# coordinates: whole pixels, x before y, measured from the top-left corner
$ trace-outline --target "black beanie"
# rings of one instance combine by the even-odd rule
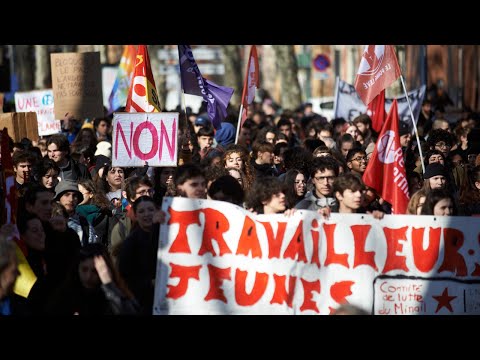
[[[426,165],[425,174],[424,172],[423,177],[424,179],[428,179],[432,177],[441,175],[445,177],[446,177],[446,173],[445,168],[442,164],[441,164],[437,162]]]
[[[402,136],[411,133],[411,132],[407,123],[403,121],[399,121],[398,130],[399,128],[399,135]]]

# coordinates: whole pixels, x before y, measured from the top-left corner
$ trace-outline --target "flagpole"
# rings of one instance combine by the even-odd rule
[[[339,76],[336,76],[335,91],[334,97],[335,101],[334,108],[334,118],[337,118],[338,101],[339,91]],[[331,118],[330,120],[332,120]]]
[[[183,87],[182,89],[182,93],[181,93],[183,109],[184,109],[185,119],[185,124],[184,133],[188,140],[189,138],[190,140],[190,133],[188,123],[188,117],[186,109],[185,95]]]
[[[241,119],[242,121],[243,106],[243,102],[240,107],[239,115],[237,123],[237,129],[236,133],[235,144],[237,144],[240,130],[242,123]]]
[[[417,142],[417,148],[418,148],[421,161],[422,169],[424,175],[425,172],[425,168],[421,146],[417,129],[416,124],[413,113],[408,95],[405,84],[403,79],[403,75],[400,75],[400,77],[403,88],[407,101],[407,102],[409,109],[415,133]]]

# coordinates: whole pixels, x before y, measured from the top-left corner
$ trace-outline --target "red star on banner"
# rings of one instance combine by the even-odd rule
[[[437,309],[436,309],[435,313],[437,313],[442,307],[446,307],[449,311],[453,313],[453,310],[450,302],[454,299],[458,297],[456,296],[449,296],[448,292],[448,288],[445,288],[441,296],[432,296],[438,303]]]

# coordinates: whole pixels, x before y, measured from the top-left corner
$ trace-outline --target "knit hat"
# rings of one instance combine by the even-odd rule
[[[206,117],[202,116],[198,116],[195,121],[194,124],[198,126],[203,126],[205,127],[210,125],[210,120]]]
[[[104,166],[106,165],[110,165],[111,163],[111,159],[103,155],[98,155],[97,157],[96,155],[95,172],[96,173],[98,173],[98,170]]]
[[[56,185],[55,190],[55,196],[54,200],[59,200],[60,198],[65,192],[72,191],[77,193],[79,197],[79,202],[80,204],[83,200],[83,195],[79,190],[78,185],[77,183],[70,180],[63,180]]]
[[[94,125],[93,123],[86,120],[81,127],[82,129],[87,128],[94,130],[92,129],[94,129]]]
[[[97,144],[96,149],[95,156],[102,155],[108,158],[111,158],[111,148],[112,146],[110,142],[106,141],[101,141]]]
[[[403,121],[399,121],[398,130],[399,128],[399,135],[402,136],[408,134],[412,133],[411,132],[407,123]]]
[[[222,122],[220,127],[216,132],[214,137],[218,144],[225,148],[230,144],[231,144],[235,141],[236,129],[231,123],[226,122]]]
[[[445,168],[442,164],[436,162],[427,165],[424,173],[423,176],[424,179],[428,179],[432,177],[441,175],[442,176],[446,177],[446,173]]]

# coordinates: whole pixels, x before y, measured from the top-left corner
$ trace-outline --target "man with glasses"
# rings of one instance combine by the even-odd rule
[[[441,151],[444,155],[447,160],[450,150],[454,143],[454,138],[452,134],[445,130],[441,129],[435,129],[430,132],[428,139],[428,143],[430,150],[437,150]]]
[[[346,158],[347,166],[350,170],[351,173],[358,175],[362,177],[366,169],[368,160],[367,159],[367,155],[365,151],[358,147],[348,151]]]
[[[337,161],[332,157],[318,157],[313,160],[311,168],[310,175],[311,181],[314,187],[311,191],[307,192],[304,199],[295,206],[296,209],[317,210],[325,208],[330,208],[336,206],[336,202],[333,196],[333,188],[332,186],[335,179],[339,173],[339,166]]]

